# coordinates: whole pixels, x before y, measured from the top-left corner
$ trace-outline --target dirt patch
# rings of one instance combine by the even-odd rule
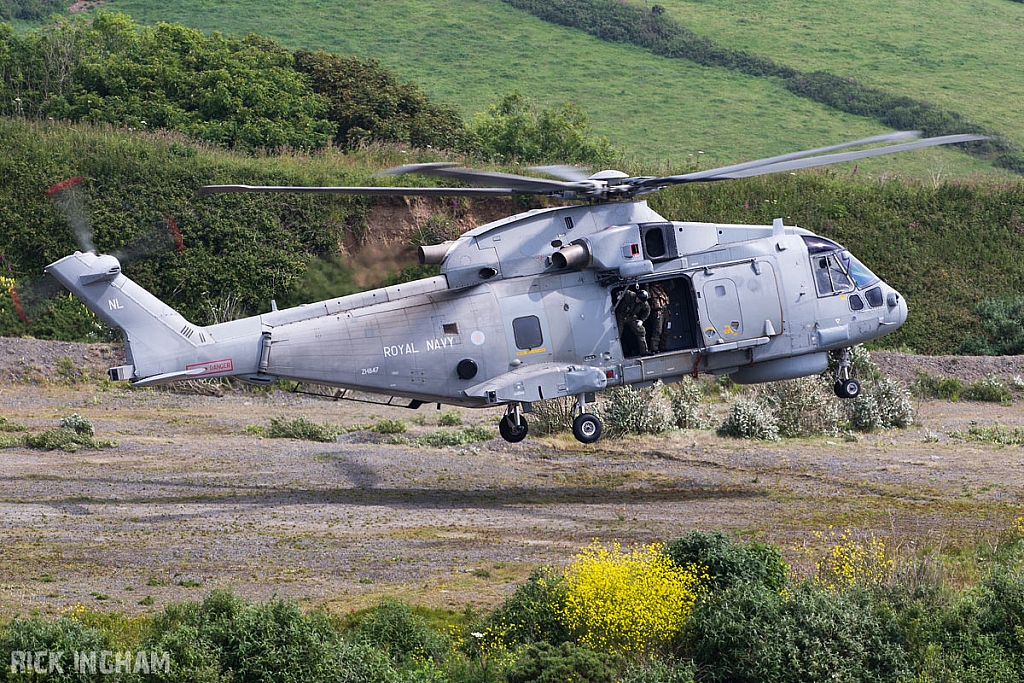
[[[75,14],[93,10],[101,7],[106,3],[102,0],[76,0],[69,8],[69,14]]]
[[[51,428],[62,415],[77,412],[92,420],[100,437],[118,440],[117,448],[73,453],[0,449],[0,613],[60,612],[76,604],[132,612],[159,611],[167,601],[200,598],[213,587],[227,587],[252,598],[289,597],[341,611],[366,606],[385,593],[444,608],[489,607],[502,599],[538,564],[562,565],[593,539],[631,543],[671,540],[693,529],[721,529],[779,544],[794,565],[808,562],[804,547],[815,544],[813,532],[833,526],[877,534],[896,545],[969,543],[997,534],[1024,512],[1024,452],[1019,448],[964,442],[949,435],[974,421],[1024,427],[1020,406],[930,401],[919,405],[919,426],[855,439],[819,438],[765,444],[722,438],[709,431],[675,432],[663,437],[605,440],[586,448],[568,437],[533,439],[513,445],[496,438],[456,448],[424,448],[407,442],[437,429],[440,412],[330,402],[278,391],[199,396],[86,382],[66,386],[56,371],[48,383],[4,382],[0,391],[0,416],[35,429]],[[409,430],[395,439],[360,430],[327,444],[260,438],[249,429],[279,415],[365,428],[384,418],[405,420]],[[99,374],[111,348],[5,339],[0,367],[6,379],[69,357]],[[493,428],[499,410],[463,411],[463,422]]]

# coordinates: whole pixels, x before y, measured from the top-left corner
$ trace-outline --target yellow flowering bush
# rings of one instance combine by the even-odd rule
[[[886,554],[885,544],[872,533],[869,539],[857,539],[852,537],[850,529],[838,533],[830,527],[827,533],[814,532],[815,537],[826,544],[825,553],[815,561],[815,581],[820,585],[833,590],[841,590],[857,586],[877,586],[887,581],[892,575],[894,563]]]
[[[710,580],[703,568],[692,566],[684,568],[675,565],[665,553],[663,544],[653,544],[624,551],[617,542],[609,549],[596,541],[576,556],[565,573],[567,588],[561,614],[563,621],[577,636],[580,643],[600,651],[625,654],[654,652],[670,641],[684,626],[696,601]]]

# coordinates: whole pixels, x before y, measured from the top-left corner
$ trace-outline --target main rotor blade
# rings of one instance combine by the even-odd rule
[[[429,163],[427,164],[414,164],[400,167],[383,172],[382,175],[394,175],[410,173],[455,179],[473,185],[499,185],[514,189],[516,193],[533,194],[559,193],[568,191],[589,192],[595,187],[589,183],[552,180],[498,172],[483,171],[455,166],[445,163]]]
[[[932,146],[984,140],[985,136],[966,134],[941,136],[869,149],[818,156],[812,156],[822,152],[862,145],[880,141],[903,139],[918,134],[914,132],[904,132],[875,137],[828,147],[774,157],[682,175],[647,179],[639,183],[643,187],[660,187],[682,183],[742,178],[844,162]]]
[[[331,194],[350,194],[384,196],[470,196],[474,195],[487,196],[521,194],[522,191],[512,188],[435,188],[413,187],[336,187],[268,186],[233,185],[208,185],[200,188],[197,195],[201,197],[216,194],[245,193],[308,193]]]

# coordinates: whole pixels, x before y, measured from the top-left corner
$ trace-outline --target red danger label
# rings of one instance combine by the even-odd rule
[[[203,372],[192,376],[197,377],[206,375],[219,374],[233,371],[233,362],[231,358],[188,365],[186,366],[186,370],[190,370],[198,368],[203,368]]]

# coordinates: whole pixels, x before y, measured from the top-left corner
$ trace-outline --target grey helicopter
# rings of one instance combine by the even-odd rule
[[[505,406],[498,432],[510,443],[526,438],[532,403],[562,397],[574,398],[573,434],[582,443],[592,443],[602,435],[602,420],[588,409],[600,391],[614,386],[674,382],[705,373],[724,375],[743,385],[824,373],[833,361],[834,392],[844,399],[858,396],[861,384],[851,376],[850,347],[894,332],[908,317],[905,299],[839,243],[776,219],[769,226],[670,221],[653,211],[641,197],[678,184],[742,178],[855,160],[931,146],[980,140],[975,134],[918,139],[917,132],[900,132],[713,169],[663,177],[634,177],[612,170],[589,175],[573,166],[537,167],[547,178],[475,170],[444,163],[413,164],[384,172],[393,175],[416,173],[457,181],[471,187],[300,187],[213,185],[200,188],[199,195],[259,192],[322,193],[403,196],[536,195],[579,202],[528,211],[480,226],[451,241],[418,248],[420,263],[440,265],[438,276],[381,288],[207,326],[197,326],[123,274],[116,256],[82,250],[52,263],[45,269],[108,325],[123,332],[127,363],[110,369],[110,377],[141,387],[197,378],[235,377],[257,385],[289,380],[408,400],[411,408],[434,402],[469,407]]]

